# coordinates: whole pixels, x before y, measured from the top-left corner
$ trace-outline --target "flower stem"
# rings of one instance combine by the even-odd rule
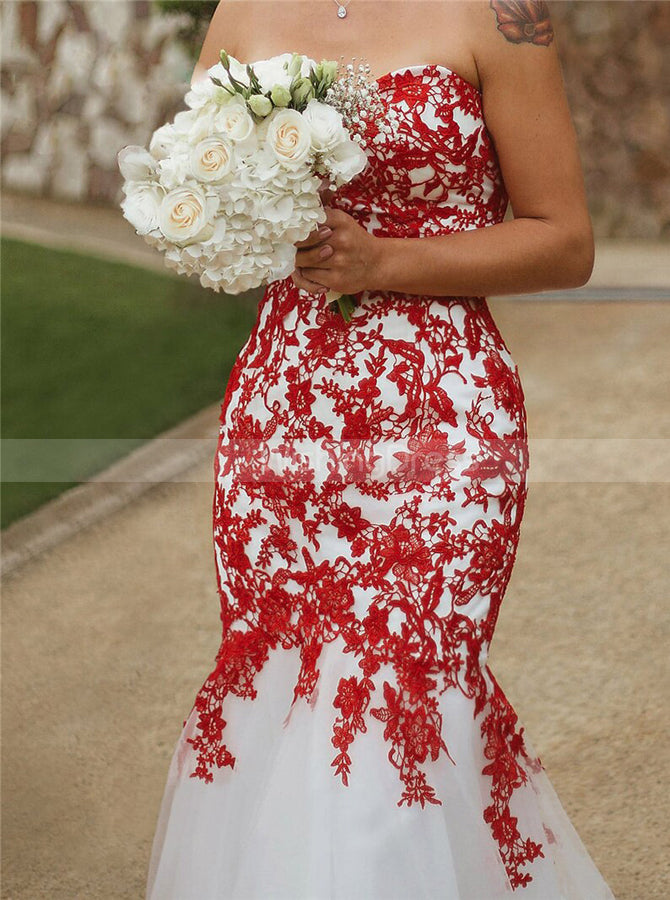
[[[341,294],[339,297],[329,303],[329,308],[334,312],[337,308],[346,322],[351,321],[353,311],[356,307],[357,303],[356,298],[350,294]]]

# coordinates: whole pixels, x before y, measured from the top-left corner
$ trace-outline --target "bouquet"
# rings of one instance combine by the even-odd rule
[[[208,77],[192,85],[184,97],[187,108],[153,132],[148,148],[126,145],[116,156],[124,180],[122,208],[124,216],[148,243],[164,253],[166,265],[181,274],[197,274],[203,287],[235,294],[287,277],[295,270],[296,242],[302,240],[327,219],[319,192],[327,180],[333,189],[353,179],[368,164],[364,145],[382,140],[393,128],[395,112],[383,106],[375,84],[366,82],[370,66],[360,64],[358,74],[348,63],[345,76],[339,79],[337,62],[323,59],[318,65],[298,53],[286,53],[245,66],[221,49],[220,62],[208,70]],[[355,297],[328,289],[325,299],[349,321],[355,305]]]

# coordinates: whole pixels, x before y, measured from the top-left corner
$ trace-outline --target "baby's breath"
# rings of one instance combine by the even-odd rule
[[[352,57],[353,62],[344,64],[344,56],[341,55],[336,78],[327,91],[324,100],[339,111],[352,140],[364,148],[372,144],[382,143],[393,135],[399,121],[398,112],[383,99],[377,82],[371,78],[370,66],[365,58],[355,66],[356,56]]]

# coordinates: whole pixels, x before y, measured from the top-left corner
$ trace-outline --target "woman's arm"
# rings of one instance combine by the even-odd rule
[[[568,105],[547,4],[522,0],[493,0],[489,3],[472,3],[476,46],[473,50],[482,86],[484,118],[495,145],[514,216],[513,220],[447,235],[416,238],[377,238],[372,278],[376,289],[420,294],[484,296],[576,287],[589,280],[594,260],[593,232],[586,199],[576,136]],[[535,19],[537,25],[523,29],[530,19]]]

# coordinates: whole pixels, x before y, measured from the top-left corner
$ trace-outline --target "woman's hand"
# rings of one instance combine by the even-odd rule
[[[342,210],[325,206],[327,220],[302,241],[296,242],[296,269],[291,275],[297,287],[313,293],[324,292],[329,289],[350,294],[373,288],[380,252],[380,239],[372,235],[351,216]],[[328,198],[322,193],[322,198],[326,204]]]

